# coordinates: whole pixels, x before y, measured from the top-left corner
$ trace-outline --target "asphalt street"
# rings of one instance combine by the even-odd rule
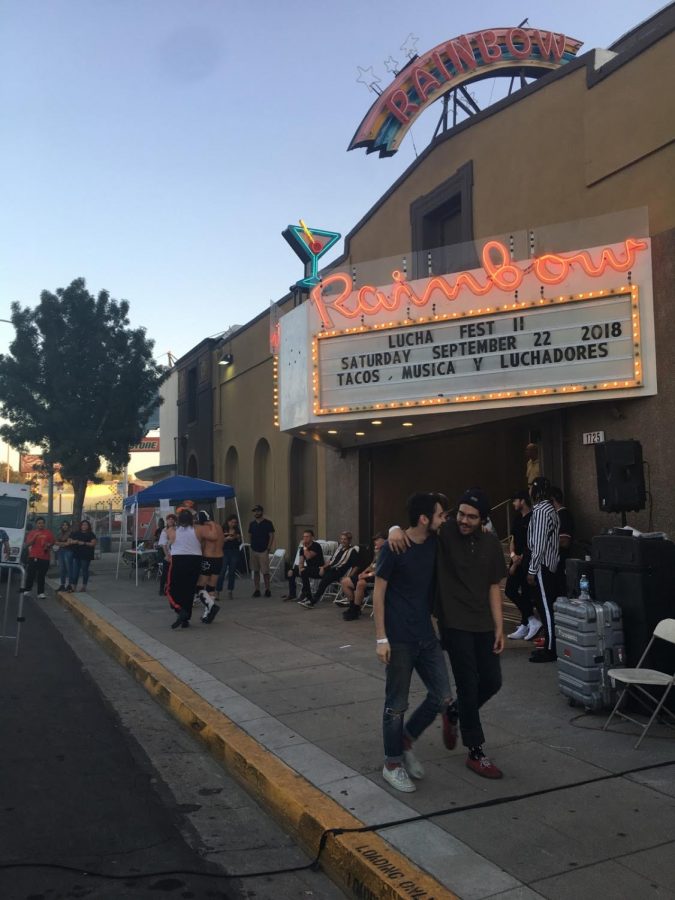
[[[190,898],[216,900],[342,896],[323,874],[314,872],[244,879],[223,877],[224,872],[261,872],[307,864],[307,859],[194,742],[50,599],[43,610],[35,600],[27,600],[18,659],[12,641],[0,641],[0,709],[2,760],[0,767],[0,896],[5,900],[59,900],[63,898]],[[210,853],[229,860],[226,868],[209,859]]]

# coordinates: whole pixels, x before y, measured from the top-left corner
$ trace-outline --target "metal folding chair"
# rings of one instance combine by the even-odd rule
[[[270,570],[270,581],[283,581],[285,577],[284,562],[286,553],[285,549],[277,549],[270,556],[269,564]]]
[[[617,681],[624,685],[613,710],[604,725],[603,730],[607,729],[615,715],[640,727],[641,731],[640,737],[633,747],[637,749],[654,721],[660,713],[670,718],[675,725],[675,715],[663,705],[675,682],[675,674],[667,674],[654,669],[643,668],[643,664],[656,639],[675,644],[675,619],[668,618],[658,623],[646,648],[635,668],[625,668],[609,669],[608,674],[614,687]],[[631,696],[651,715],[646,725],[619,709],[627,694]],[[645,689],[657,687],[664,689],[658,699],[649,691]]]

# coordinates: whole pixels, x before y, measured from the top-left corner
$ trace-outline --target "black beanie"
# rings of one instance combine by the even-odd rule
[[[490,504],[488,499],[484,492],[479,488],[471,488],[466,491],[458,501],[458,505],[465,504],[474,507],[479,513],[482,520],[488,519],[490,510]]]

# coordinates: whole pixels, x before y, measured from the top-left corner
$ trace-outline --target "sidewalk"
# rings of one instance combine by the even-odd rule
[[[283,585],[274,585],[272,599],[252,598],[250,583],[237,581],[234,600],[221,602],[221,611],[212,626],[202,626],[196,609],[191,629],[171,631],[173,616],[155,581],[134,584],[124,568],[115,582],[115,556],[107,554],[95,564],[89,594],[61,595],[64,601],[74,598],[77,614],[95,624],[98,615],[129,640],[118,654],[130,669],[143,665],[153,681],[152,691],[171,708],[161,691],[174,690],[185,710],[187,695],[203,699],[194,702],[199,718],[186,722],[216,749],[224,744],[223,756],[239,776],[253,785],[262,801],[291,806],[308,797],[307,823],[298,835],[306,844],[318,839],[317,822],[340,827],[396,821],[439,810],[460,811],[344,839],[340,849],[345,884],[354,896],[373,897],[415,896],[428,898],[456,895],[467,900],[499,896],[507,900],[518,898],[675,898],[675,766],[660,766],[675,760],[675,734],[656,728],[636,752],[629,725],[605,733],[600,730],[605,717],[581,715],[558,693],[555,665],[533,666],[528,663],[530,646],[520,641],[508,647],[503,656],[504,688],[483,710],[487,752],[505,772],[503,781],[485,781],[466,769],[464,750],[445,751],[437,723],[422,737],[416,749],[428,772],[415,794],[399,795],[382,782],[381,719],[385,674],[375,655],[371,618],[346,623],[332,602],[310,610],[280,600]],[[380,876],[381,892],[355,877],[365,863]],[[405,876],[397,854],[432,877],[427,881]],[[208,710],[218,717],[227,735],[216,740]],[[154,671],[171,672],[169,688],[158,686]],[[465,812],[460,808],[505,798],[506,802]],[[264,750],[243,749],[244,734],[255,740]],[[644,766],[645,771],[616,778],[607,776]],[[410,701],[413,706],[423,695],[418,681]],[[283,764],[302,777],[288,782]],[[394,850],[394,855],[381,852],[383,840]],[[107,632],[98,638],[108,645],[114,638]]]

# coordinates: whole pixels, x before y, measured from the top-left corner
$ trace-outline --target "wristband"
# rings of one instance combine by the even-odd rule
[[[388,639],[386,638],[379,638],[381,639],[376,639],[376,643],[379,644],[384,644],[389,643]]]

